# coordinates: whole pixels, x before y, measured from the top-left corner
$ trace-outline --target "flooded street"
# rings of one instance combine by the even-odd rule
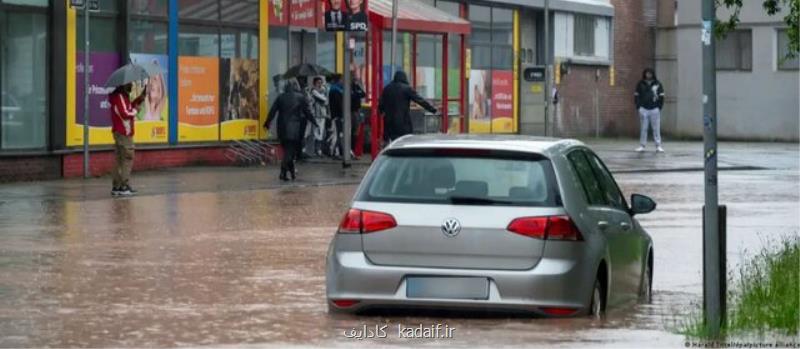
[[[575,345],[642,347],[683,347],[684,337],[673,333],[682,317],[701,301],[701,245],[702,171],[648,173],[618,173],[616,177],[627,196],[634,192],[650,195],[659,203],[655,213],[638,217],[655,242],[654,303],[611,309],[606,319],[539,319],[469,314],[380,314],[367,316],[329,315],[325,304],[324,266],[327,247],[354,191],[354,184],[166,192],[119,200],[105,197],[0,197],[0,347],[155,347],[178,346],[314,346],[337,347],[411,346],[484,347]],[[720,202],[728,205],[728,271],[740,262],[745,251],[753,252],[783,235],[798,234],[800,178],[793,160],[788,168],[720,172]],[[409,339],[397,337],[397,326],[429,326],[439,322],[455,329],[452,339]],[[361,340],[346,338],[344,334],[352,328],[388,324],[388,338]]]

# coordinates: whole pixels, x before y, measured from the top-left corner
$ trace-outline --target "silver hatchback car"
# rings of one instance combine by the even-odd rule
[[[630,208],[611,174],[601,160],[580,141],[518,136],[428,135],[401,137],[383,151],[366,174],[329,247],[326,270],[327,300],[331,312],[357,312],[374,308],[425,308],[464,310],[521,311],[551,317],[586,315],[601,316],[608,304],[619,304],[629,300],[650,301],[653,264],[653,241],[633,216],[654,211],[656,204],[646,196],[633,194]]]

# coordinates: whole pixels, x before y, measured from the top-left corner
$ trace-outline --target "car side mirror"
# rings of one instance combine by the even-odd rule
[[[650,197],[644,195],[638,194],[632,194],[631,199],[631,213],[632,215],[649,213],[655,210],[657,205]]]

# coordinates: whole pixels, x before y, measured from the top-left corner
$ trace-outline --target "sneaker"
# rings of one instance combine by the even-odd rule
[[[642,152],[646,149],[645,148],[644,146],[640,146],[634,150],[637,152]]]
[[[115,195],[114,195],[115,197],[132,196],[133,194],[132,192],[125,188],[118,188]]]
[[[656,152],[660,153],[664,153],[665,151],[661,146],[657,146],[656,151]]]
[[[123,187],[122,186],[121,191],[122,195],[134,195],[138,193],[138,191],[132,188],[128,185]]]
[[[120,195],[121,191],[121,189],[117,187],[113,187],[111,193],[112,196],[115,197]]]

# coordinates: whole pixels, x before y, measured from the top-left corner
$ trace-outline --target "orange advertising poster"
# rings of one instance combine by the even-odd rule
[[[181,56],[179,60],[179,70],[178,74],[179,84],[178,102],[179,106],[178,118],[179,126],[179,141],[215,141],[219,139],[219,59],[212,57],[197,57]]]

